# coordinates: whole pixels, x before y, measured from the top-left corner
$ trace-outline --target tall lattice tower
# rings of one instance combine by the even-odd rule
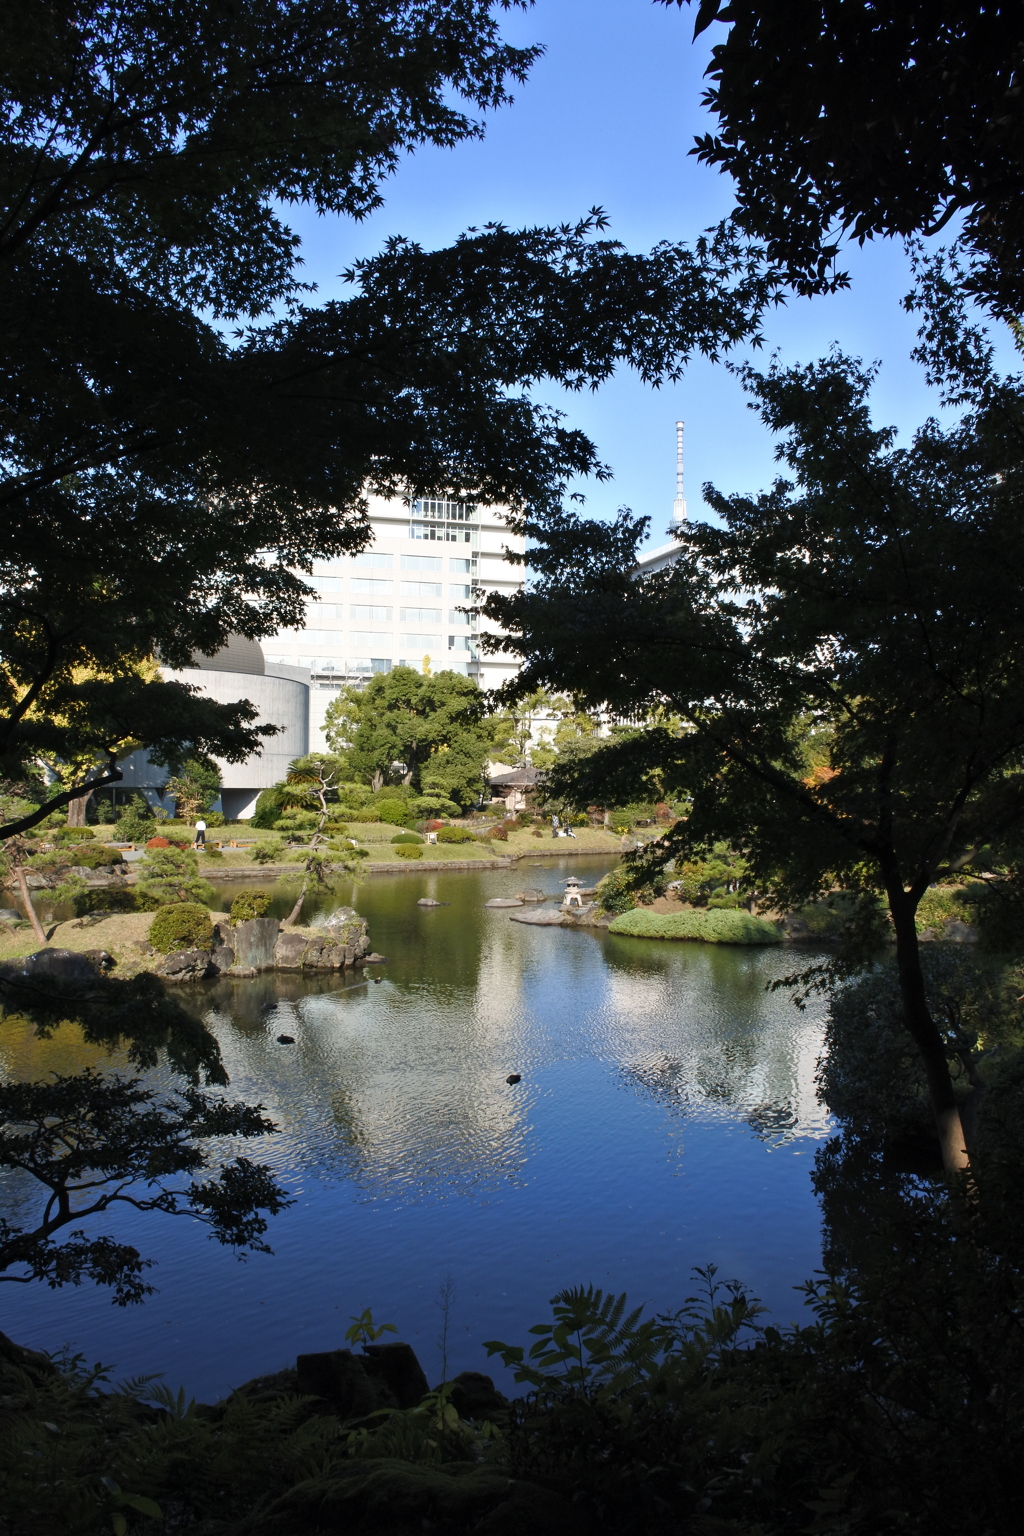
[[[672,518],[673,524],[679,524],[687,521],[687,505],[684,493],[684,421],[676,421],[676,493],[673,505],[673,513]]]

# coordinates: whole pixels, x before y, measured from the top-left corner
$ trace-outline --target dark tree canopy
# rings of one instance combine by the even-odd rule
[[[548,683],[627,719],[662,709],[682,724],[627,733],[594,754],[552,769],[553,787],[582,803],[640,798],[655,768],[670,792],[692,797],[692,811],[654,851],[657,860],[708,848],[719,838],[743,849],[758,886],[782,903],[798,904],[836,885],[885,894],[894,925],[907,1025],[923,1057],[948,1162],[954,1167],[963,1145],[942,1040],[927,1012],[917,946],[914,911],[932,881],[985,860],[1024,826],[1024,627],[1018,579],[1024,560],[1024,379],[996,376],[985,336],[966,326],[957,276],[936,264],[923,274],[924,361],[966,414],[949,430],[927,421],[907,448],[871,422],[867,399],[873,372],[837,352],[808,368],[745,369],[744,379],[766,424],[782,438],[779,455],[790,474],[761,495],[728,497],[704,488],[723,525],[693,524],[680,531],[680,555],[673,567],[646,577],[636,572],[633,553],[647,523],[624,512],[613,526],[566,517],[530,524],[538,583],[518,596],[491,596],[485,610],[512,634],[504,646],[525,658],[517,693]],[[806,751],[809,724],[817,737],[814,761]]]
[[[27,1],[0,16],[0,498],[6,533],[0,552],[0,757],[9,780],[26,778],[36,733],[74,712],[97,766],[62,789],[116,780],[124,699],[147,730],[136,743],[164,753],[168,738],[230,758],[259,746],[244,712],[196,707],[128,674],[154,652],[173,667],[216,650],[231,631],[256,638],[302,622],[305,589],[296,571],[362,546],[368,536],[364,495],[448,492],[517,505],[554,505],[572,475],[603,473],[592,444],[536,401],[528,387],[549,378],[580,388],[627,362],[652,379],[750,334],[771,287],[754,254],[727,232],[691,251],[670,245],[636,258],[601,237],[599,216],[559,230],[476,230],[448,250],[429,254],[400,240],[353,272],[352,298],[312,308],[301,284],[300,253],[284,219],[292,202],[356,217],[379,202],[382,182],[402,154],[424,143],[450,145],[483,130],[472,113],[504,104],[538,52],[503,43],[490,0],[215,0],[157,5],[144,0]],[[94,682],[89,708],[77,690],[84,670]]]
[[[843,234],[856,239],[930,232],[962,213],[966,243],[977,259],[971,281],[975,291],[1005,317],[1024,313],[1024,9],[1005,0],[817,0],[699,0],[697,31],[717,20],[728,24],[728,34],[713,48],[707,103],[718,118],[717,128],[696,142],[699,158],[728,172],[737,183],[739,223],[756,236],[801,292],[819,292],[842,280],[835,268]]]
[[[277,1130],[256,1105],[231,1104],[191,1088],[162,1100],[138,1080],[86,1072],[42,1082],[0,1085],[0,1168],[17,1171],[38,1181],[41,1204],[33,1224],[24,1227],[0,1218],[0,1282],[25,1283],[42,1279],[53,1288],[89,1280],[112,1288],[115,1305],[139,1302],[155,1288],[141,1277],[151,1265],[132,1245],[69,1227],[127,1206],[137,1211],[189,1216],[206,1224],[220,1242],[239,1250],[271,1252],[264,1239],[268,1218],[291,1204],[269,1169],[246,1158],[222,1159],[205,1144],[225,1138],[254,1139]]]

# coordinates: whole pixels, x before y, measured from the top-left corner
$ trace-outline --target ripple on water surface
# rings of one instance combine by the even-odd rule
[[[596,877],[607,865],[576,859],[516,870],[370,878],[350,898],[367,918],[374,947],[390,957],[382,980],[272,976],[192,990],[191,1001],[217,1031],[235,1095],[263,1103],[281,1131],[257,1151],[288,1185],[297,1203],[271,1225],[275,1253],[240,1264],[192,1224],[151,1217],[117,1224],[158,1261],[156,1297],[124,1314],[97,1291],[20,1289],[8,1300],[4,1332],[51,1349],[65,1341],[128,1372],[161,1371],[205,1398],[308,1349],[336,1347],[351,1314],[369,1304],[418,1348],[431,1378],[437,1374],[438,1287],[454,1278],[452,1368],[485,1368],[482,1338],[521,1339],[561,1286],[591,1279],[667,1310],[690,1291],[690,1266],[710,1261],[745,1280],[786,1320],[799,1310],[790,1288],[817,1267],[819,1221],[808,1178],[813,1151],[827,1127],[813,1084],[821,1021],[764,986],[791,966],[785,953],[618,938],[605,933],[524,926],[482,903],[530,883],[555,893],[571,871]],[[25,1051],[0,1035],[9,1071],[26,1070]],[[448,903],[435,909],[415,905],[424,894]]]

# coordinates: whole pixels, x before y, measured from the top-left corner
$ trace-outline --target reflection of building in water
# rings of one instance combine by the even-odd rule
[[[746,994],[714,985],[717,956],[690,952],[685,965],[649,971],[613,970],[609,977],[609,1019],[614,1019],[623,1080],[677,1112],[703,1112],[747,1120],[755,1134],[768,1141],[824,1134],[829,1124],[828,1113],[816,1098],[815,1071],[822,1044],[823,1022],[810,1010],[797,1012],[787,992],[765,993],[765,969],[752,963]]]

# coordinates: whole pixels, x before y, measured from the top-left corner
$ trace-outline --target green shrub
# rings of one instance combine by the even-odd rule
[[[258,797],[250,825],[258,830],[271,830],[282,813],[280,790],[275,787],[263,791]]]
[[[93,912],[125,913],[138,912],[152,912],[160,909],[161,903],[154,897],[136,888],[121,889],[101,889],[76,893],[72,903],[76,917],[81,917]]]
[[[206,845],[204,851],[204,859],[223,860],[224,856],[222,850],[214,846]]]
[[[602,878],[597,887],[598,902],[605,912],[622,913],[637,907],[641,902],[652,901],[664,892],[665,880],[663,875],[658,875],[655,879],[636,888],[631,884],[632,872],[628,865],[621,865]]]
[[[277,857],[279,845],[268,842],[262,842],[255,845],[250,852],[251,859],[258,864],[266,864],[274,861]]]
[[[423,851],[422,847],[414,846],[403,844],[394,847],[394,853],[399,858],[416,860],[423,858]]]
[[[325,825],[324,831],[333,836],[347,836],[349,832],[349,826],[347,822],[338,820],[329,820]]]
[[[122,862],[121,851],[94,844],[80,845],[71,845],[65,844],[61,849],[32,856],[31,867],[44,871],[54,871],[69,866],[93,870],[105,866]]]
[[[74,827],[65,825],[58,828],[51,834],[50,840],[56,843],[62,843],[66,842],[75,843],[93,840],[96,835],[93,829],[85,827]]]
[[[142,812],[135,806],[130,806],[119,816],[114,826],[114,835],[116,840],[135,843],[144,841],[153,834],[156,824],[153,817]]]
[[[352,810],[350,819],[358,823],[368,824],[369,823],[379,823],[382,819],[378,808],[371,806],[366,806],[357,810]]]
[[[702,942],[747,945],[767,945],[781,942],[781,934],[775,924],[747,913],[720,909],[700,909],[659,914],[645,908],[635,908],[617,916],[609,926],[609,932],[614,934],[661,939],[696,940]]]
[[[270,895],[267,891],[256,888],[245,888],[238,892],[231,903],[230,912],[231,921],[236,923],[262,917],[266,912],[270,904]]]
[[[395,846],[407,844],[422,844],[424,839],[416,833],[411,831],[407,831],[397,834],[392,838],[392,842]]]
[[[198,855],[192,851],[175,847],[149,849],[139,867],[140,887],[163,904],[202,903],[208,907],[215,898],[212,889],[198,874]]]
[[[214,811],[208,811],[204,813],[203,819],[205,819],[208,828],[221,827],[226,826],[226,818],[222,812]]]
[[[475,840],[475,834],[469,829],[464,827],[444,826],[437,831],[437,842],[453,844],[466,843]]]
[[[162,953],[190,949],[208,949],[212,946],[213,930],[208,911],[198,904],[189,902],[177,902],[163,906],[154,916],[148,935],[150,944]]]
[[[279,815],[273,824],[274,829],[290,831],[301,830],[311,830],[317,827],[319,820],[319,814],[312,811],[300,809],[293,809]]]
[[[971,923],[973,914],[967,890],[963,887],[939,886],[926,891],[917,909],[916,924],[919,933],[928,928],[942,929],[948,921],[955,920]]]
[[[388,798],[378,803],[376,807],[378,820],[389,825],[406,826],[413,818],[409,807],[405,800],[394,799]]]

